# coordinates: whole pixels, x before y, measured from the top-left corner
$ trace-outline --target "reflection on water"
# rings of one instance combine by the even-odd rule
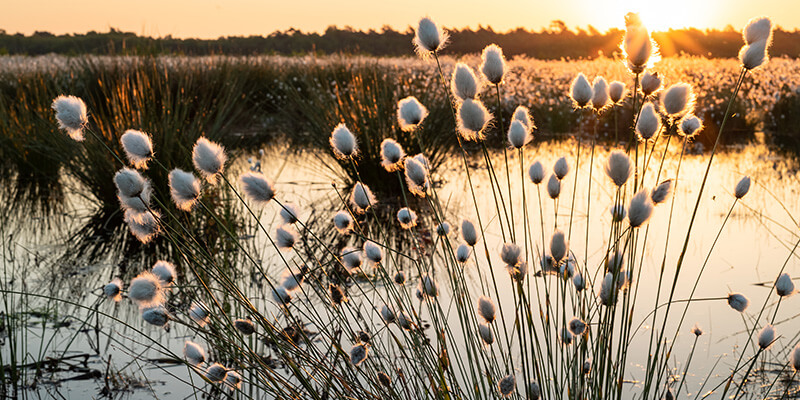
[[[101,394],[106,383],[90,374],[110,368],[133,394],[150,391],[160,398],[184,398],[189,390],[187,368],[158,361],[164,357],[161,346],[178,355],[191,332],[175,322],[169,332],[141,325],[138,311],[125,301],[119,304],[100,300],[100,287],[114,276],[126,281],[160,257],[178,259],[178,253],[163,243],[141,246],[130,240],[118,214],[93,214],[79,192],[67,192],[64,215],[54,213],[43,220],[37,214],[16,214],[4,226],[5,287],[69,300],[75,304],[59,305],[43,298],[19,297],[31,309],[52,309],[42,317],[28,316],[30,326],[47,325],[41,337],[27,338],[28,353],[49,352],[61,358],[76,354],[90,357],[85,365],[70,369],[68,360],[45,375],[60,384],[58,388],[45,385],[30,389],[42,396],[55,391],[77,397]],[[718,154],[702,199],[674,299],[688,298],[704,260],[727,213],[734,207],[699,283],[696,298],[719,298],[735,291],[748,295],[755,310],[771,295],[767,310],[771,316],[774,297],[761,282],[770,283],[789,256],[786,272],[795,277],[800,271],[800,256],[788,254],[798,237],[797,221],[800,211],[797,161],[772,154],[767,148],[755,145]],[[540,226],[548,239],[556,224],[567,233],[576,262],[591,283],[599,279],[607,247],[614,190],[601,168],[609,150],[596,148],[591,178],[588,164],[592,149],[584,145],[580,150],[580,165],[576,167],[578,152],[573,142],[545,143],[526,149],[522,168],[528,219],[533,236],[525,255],[530,265],[536,264],[542,250]],[[664,249],[670,212],[669,202],[658,206],[648,228],[641,233],[648,236],[642,251],[643,267],[634,290],[645,304],[636,307],[634,327],[642,324],[634,336],[627,376],[635,384],[642,377],[651,327],[648,312],[653,309],[662,262],[668,277],[672,276],[708,158],[689,147],[675,186],[675,202],[669,245],[665,258]],[[700,337],[686,387],[691,394],[708,391],[725,377],[743,348],[753,315],[734,313],[723,299],[696,302],[689,308],[668,365],[680,374],[694,338],[689,329],[697,322],[707,333]],[[340,250],[351,242],[325,227],[348,190],[330,185],[336,174],[316,157],[306,154],[286,155],[277,150],[264,156],[246,155],[233,163],[231,177],[248,168],[247,157],[260,158],[262,171],[276,181],[281,201],[299,206],[299,218],[318,232],[321,240]],[[282,271],[277,255],[258,228],[232,199],[221,198],[218,205],[236,223],[240,241],[255,260],[249,260],[223,235],[209,227],[214,221],[199,218],[190,225],[202,227],[194,234],[205,242],[199,245],[222,261],[240,286],[252,288],[253,304],[269,308],[270,292],[252,262],[264,268],[270,277],[277,279]],[[462,218],[477,219],[469,185],[459,158],[444,163],[436,177],[440,202],[446,206],[445,216],[455,227]],[[475,254],[483,267],[488,256],[497,266],[505,229],[501,229],[483,159],[475,157],[471,177],[486,232],[487,253]],[[390,229],[393,247],[408,251],[430,249],[434,226],[424,202],[411,205],[423,218],[417,229],[422,242],[410,241],[408,234],[397,229],[394,216],[403,199],[379,199],[380,229],[370,233],[378,236]],[[542,193],[542,214],[539,210],[539,191],[527,178],[527,165],[538,159],[549,168],[563,155],[572,166],[557,203]],[[778,312],[775,324],[780,336],[770,352],[762,371],[780,370],[800,331],[793,297]],[[642,173],[646,187],[676,176],[680,146],[673,139],[662,170],[658,169],[665,141],[654,150],[647,170]],[[514,214],[513,228],[519,236],[525,226],[519,160],[513,151],[508,158],[512,186],[510,198],[504,185],[505,201]],[[733,187],[743,175],[750,175],[754,181],[750,193],[733,207]],[[278,226],[278,208],[273,204],[259,211],[260,222],[271,232]],[[156,346],[132,329],[93,314],[98,311],[128,322],[158,341]],[[186,311],[192,301],[176,289],[169,308]],[[487,273],[469,264],[465,267],[475,293],[482,293],[477,275]],[[501,185],[506,183],[503,152],[495,152],[493,160]],[[512,293],[509,279],[499,279],[498,293]],[[514,306],[509,294],[500,300],[500,308]],[[2,348],[4,361],[11,355],[8,345]],[[669,287],[661,287],[661,303],[668,294]],[[86,380],[63,380],[89,373]],[[675,331],[674,319],[665,331]],[[442,299],[449,299],[444,283]],[[6,303],[4,312],[14,312]]]

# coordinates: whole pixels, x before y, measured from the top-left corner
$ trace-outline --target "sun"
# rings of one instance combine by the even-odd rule
[[[703,29],[708,27],[710,23],[705,17],[712,14],[704,12],[717,1],[679,0],[670,0],[661,2],[634,0],[623,0],[615,4],[621,22],[623,22],[621,16],[628,12],[635,12],[639,14],[646,27],[651,31],[666,31],[670,29],[678,29],[692,27]]]

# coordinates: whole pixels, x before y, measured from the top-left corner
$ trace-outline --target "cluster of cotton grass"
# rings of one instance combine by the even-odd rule
[[[382,205],[372,189],[359,179],[343,196],[334,185],[340,206],[330,220],[338,237],[332,242],[307,225],[301,204],[282,202],[278,185],[257,168],[240,174],[237,187],[229,181],[225,148],[204,138],[197,140],[191,157],[198,175],[176,168],[169,171],[169,194],[180,212],[214,213],[202,203],[203,186],[224,184],[242,202],[273,249],[277,265],[266,269],[249,254],[247,260],[271,295],[259,301],[210,258],[196,254],[193,239],[178,231],[165,229],[164,218],[184,223],[180,217],[153,209],[166,199],[157,199],[144,173],[150,167],[162,168],[148,134],[131,129],[120,139],[127,158],[114,178],[123,212],[133,234],[145,244],[162,234],[179,248],[185,283],[196,287],[190,309],[174,309],[167,300],[180,289],[175,265],[162,260],[132,279],[126,290],[118,277],[102,289],[113,302],[127,297],[137,304],[146,323],[166,328],[171,321],[184,324],[209,343],[209,352],[193,340],[184,343],[184,362],[212,385],[238,390],[244,379],[238,371],[247,371],[247,383],[279,398],[549,398],[618,399],[640,389],[642,398],[680,397],[701,328],[691,328],[695,340],[684,371],[672,371],[669,361],[687,309],[676,318],[672,305],[701,301],[727,302],[734,311],[747,312],[750,301],[739,292],[702,299],[673,299],[694,221],[693,215],[678,260],[664,260],[654,299],[636,295],[650,226],[654,213],[671,214],[685,146],[704,127],[694,113],[693,87],[681,82],[662,89],[661,77],[651,69],[655,45],[638,16],[629,13],[623,46],[634,89],[629,91],[623,82],[579,74],[565,91],[578,111],[598,115],[631,102],[635,113],[629,130],[631,141],[617,143],[600,165],[595,165],[593,139],[588,169],[602,168],[613,196],[605,251],[600,261],[589,258],[588,243],[571,243],[574,210],[585,211],[587,225],[605,220],[575,202],[580,164],[580,143],[574,163],[563,155],[547,170],[542,160],[527,160],[523,149],[530,144],[535,126],[527,107],[519,105],[512,115],[502,115],[501,93],[506,67],[501,47],[491,44],[484,49],[478,75],[468,64],[456,63],[448,80],[438,58],[447,41],[447,33],[430,18],[420,19],[414,40],[418,54],[435,59],[442,85],[452,102],[457,138],[480,143],[491,195],[469,185],[475,213],[446,210],[439,198],[425,153],[408,155],[395,138],[382,140],[380,169],[403,185],[403,202],[392,221],[379,218],[374,209]],[[768,19],[754,19],[745,29],[741,72],[731,102],[748,71],[766,62],[772,27]],[[762,322],[766,299],[749,332],[758,349],[749,361],[742,352],[728,382],[747,364],[746,380],[759,356],[776,344],[775,315]],[[636,387],[628,386],[629,346],[640,322],[654,327],[643,375]],[[356,169],[361,149],[355,135],[343,123],[331,128],[330,143],[333,156]],[[397,102],[397,119],[403,135],[419,135],[429,110],[412,95]],[[54,105],[60,125],[76,138],[86,124],[86,106],[77,98],[59,98]],[[678,167],[673,176],[646,175],[648,162],[657,163],[655,142],[666,136],[662,165],[674,133],[682,143]],[[503,151],[505,176],[495,167],[484,144],[486,127],[493,122],[507,133],[508,149]],[[774,285],[779,303],[795,292],[793,281],[781,268]],[[405,251],[392,248],[388,224],[395,224],[415,246]],[[751,181],[746,176],[734,187],[733,206],[748,193]],[[277,215],[280,222],[272,231],[261,224],[263,214]],[[497,98],[494,115],[480,98],[493,90]],[[481,214],[478,199],[493,199],[495,213]],[[633,320],[642,303],[654,308],[645,321]],[[785,367],[800,368],[800,347],[796,347]],[[551,203],[542,201],[542,185],[552,202],[552,226],[544,216]],[[490,250],[487,233],[503,238],[502,247]],[[462,146],[465,174],[475,173]],[[509,163],[508,150],[519,160],[519,169]],[[528,202],[528,191],[535,190],[539,202]],[[713,247],[696,277],[696,288]],[[705,176],[698,195],[695,215],[705,186]],[[488,230],[490,221],[496,221],[499,232]],[[228,232],[230,241],[238,243],[238,233]],[[561,199],[572,184],[572,199]]]

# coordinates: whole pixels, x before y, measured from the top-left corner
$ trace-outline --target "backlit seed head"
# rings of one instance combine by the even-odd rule
[[[743,31],[743,38],[746,44],[751,44],[760,41],[771,41],[772,35],[772,22],[769,17],[756,17],[749,20]]]
[[[255,331],[255,327],[253,323],[250,319],[236,319],[233,323],[235,328],[244,335],[252,335]]]
[[[350,356],[351,363],[355,366],[359,366],[362,362],[366,360],[368,353],[369,349],[370,348],[363,344],[358,344],[351,349]]]
[[[764,326],[760,332],[758,338],[758,344],[761,349],[767,349],[771,346],[775,339],[776,334],[773,325],[769,324]]]
[[[119,194],[119,195],[131,198],[139,197],[140,196],[149,198],[150,186],[148,182],[138,171],[126,167],[121,169],[114,174],[114,182]]]
[[[285,224],[295,224],[298,220],[299,211],[297,206],[291,203],[283,204],[279,213],[281,218]]]
[[[642,109],[636,124],[636,132],[640,140],[645,141],[653,138],[661,127],[661,119],[652,103],[647,103]]]
[[[82,99],[74,96],[59,95],[53,102],[51,106],[56,113],[56,119],[60,129],[63,129],[74,141],[84,141],[83,130],[88,123],[87,108]]]
[[[250,200],[259,205],[265,205],[274,198],[276,192],[272,181],[259,172],[250,171],[245,173],[240,176],[240,183],[243,191]]]
[[[594,79],[592,84],[593,88],[593,95],[591,99],[592,108],[596,111],[599,111],[605,108],[609,103],[609,89],[608,85],[606,81],[603,77],[599,76]]]
[[[795,347],[792,351],[790,360],[793,368],[796,372],[800,370],[800,344],[799,344],[795,346]]]
[[[587,78],[583,73],[579,73],[571,82],[569,95],[575,107],[580,108],[587,106],[592,99],[593,95],[593,89]]]
[[[609,211],[611,215],[614,222],[620,222],[624,220],[626,216],[626,210],[624,206],[622,205],[614,205],[609,208]]]
[[[142,316],[145,322],[155,326],[162,327],[166,326],[169,320],[170,319],[166,309],[163,305],[159,304],[142,309]]]
[[[536,127],[531,116],[528,108],[521,105],[516,108],[514,112],[512,121],[516,120],[522,122],[524,126],[530,130],[536,129]]]
[[[416,226],[417,220],[417,214],[411,210],[408,207],[404,207],[399,210],[397,214],[397,218],[400,224],[402,229],[410,229]]]
[[[443,221],[438,225],[436,230],[438,236],[448,236],[451,230],[451,227],[449,223],[445,221]]]
[[[626,88],[624,83],[619,81],[613,81],[609,84],[608,91],[610,99],[613,104],[618,104],[621,100],[625,98],[626,94]]]
[[[566,257],[569,250],[569,243],[564,232],[559,229],[556,229],[553,234],[551,238],[550,245],[550,253],[556,262],[559,263]]]
[[[513,393],[516,388],[516,382],[515,377],[513,374],[505,377],[500,381],[498,385],[498,389],[500,393],[503,397],[509,397]]]
[[[479,323],[478,330],[479,328],[479,334],[482,340],[486,345],[490,345],[494,343],[494,336],[492,331],[489,325],[484,323]]]
[[[201,193],[201,185],[200,180],[196,178],[194,174],[175,168],[169,174],[170,195],[177,208],[184,211],[190,211],[198,201]]]
[[[485,139],[484,132],[493,117],[480,100],[475,100],[468,98],[459,104],[457,112],[458,127],[458,131],[464,140],[471,141],[482,141]]]
[[[783,273],[777,278],[775,286],[776,292],[781,297],[793,295],[795,291],[795,285],[793,281],[788,273]]]
[[[343,160],[349,159],[358,155],[358,144],[355,135],[346,127],[344,123],[339,123],[334,129],[331,134],[329,141],[335,155],[338,159]]]
[[[638,14],[634,13],[629,13],[625,15],[626,32],[621,46],[626,56],[628,66],[631,71],[636,74],[641,73],[644,69],[654,51],[654,47],[647,29],[643,24]]]
[[[147,307],[163,303],[163,296],[161,282],[159,278],[151,272],[146,272],[141,273],[131,281],[128,291],[128,297],[137,303],[141,307]]]
[[[695,336],[701,336],[703,333],[703,331],[697,323],[693,326],[693,327],[691,331]]]
[[[553,168],[553,172],[559,180],[563,180],[569,172],[570,168],[567,159],[564,157],[560,157],[555,163]]]
[[[380,314],[383,320],[388,324],[393,323],[395,320],[395,315],[393,311],[387,304],[383,305],[380,311]]]
[[[727,300],[729,305],[735,310],[739,312],[744,312],[749,305],[749,300],[743,295],[739,293],[729,293]]]
[[[413,131],[420,124],[421,124],[428,114],[428,110],[413,96],[410,96],[398,101],[397,106],[397,117],[401,130],[408,132]]]
[[[770,44],[767,40],[760,40],[744,46],[741,49],[739,53],[739,59],[745,69],[750,70],[757,68],[767,63],[769,59],[767,51]]]
[[[348,301],[348,299],[341,287],[341,286],[330,283],[329,286],[329,290],[331,301],[333,305],[338,306],[343,303]]]
[[[673,179],[669,179],[664,181],[653,189],[651,193],[651,198],[655,205],[660,204],[664,202],[672,195],[673,189]]]
[[[205,362],[206,358],[205,351],[201,346],[194,342],[186,340],[184,347],[183,352],[185,358],[188,363],[194,366],[197,366]]]
[[[172,263],[162,260],[158,260],[153,266],[151,271],[160,281],[161,287],[167,287],[171,285],[176,281],[177,275],[175,267]]]
[[[377,201],[370,188],[361,182],[357,182],[354,186],[351,193],[350,200],[351,205],[356,212],[356,213],[363,214],[370,207],[375,205]]]
[[[751,180],[749,176],[744,176],[736,185],[734,194],[737,199],[743,198],[749,191],[751,183]]]
[[[152,141],[149,135],[143,132],[136,130],[127,130],[120,138],[120,142],[129,161],[135,168],[142,169],[147,169],[147,163],[153,155],[153,146]]]
[[[602,282],[600,291],[599,296],[601,304],[608,306],[613,306],[616,302],[616,294],[617,288],[614,282],[614,275],[612,272],[608,272],[604,277]]]
[[[551,174],[547,184],[547,188],[548,194],[551,199],[556,199],[559,197],[561,188],[561,181],[557,178],[555,174]]]
[[[280,306],[288,306],[292,299],[292,295],[282,286],[278,286],[273,289],[272,294],[273,301]]]
[[[491,323],[495,320],[496,314],[496,309],[494,304],[492,300],[485,296],[480,296],[478,300],[478,305],[477,307],[478,313],[481,317],[487,323]]]
[[[210,314],[205,305],[200,302],[194,302],[188,313],[190,318],[198,324],[199,326],[204,327],[208,323],[210,318]]]
[[[451,90],[454,96],[463,101],[467,99],[475,100],[479,92],[480,88],[478,80],[473,71],[469,66],[463,63],[457,63],[451,78]]]
[[[527,275],[528,271],[528,264],[525,260],[520,260],[517,264],[513,265],[507,264],[506,268],[511,278],[516,281],[523,281]]]
[[[564,345],[569,345],[571,344],[573,340],[573,336],[569,329],[567,327],[563,327],[561,331],[560,340],[561,338],[561,343]]]
[[[497,44],[490,44],[483,49],[481,58],[483,59],[480,68],[481,72],[487,81],[496,85],[500,84],[503,80],[504,75],[506,71],[506,64],[502,49]]]
[[[528,172],[529,177],[532,182],[537,185],[543,181],[545,174],[544,165],[538,160],[530,165]]]
[[[652,73],[652,75],[649,71],[645,71],[640,80],[640,84],[643,95],[646,97],[655,92],[661,89],[662,84],[662,80],[659,76],[657,72]]]
[[[675,119],[679,118],[685,114],[693,112],[695,100],[695,95],[692,89],[692,86],[686,83],[676,83],[667,88],[661,95],[661,103],[664,114]]]
[[[287,268],[282,272],[281,277],[281,286],[286,290],[290,292],[295,290],[299,288],[303,282],[305,278],[305,274],[308,269],[309,268],[304,266],[299,270],[292,268]]]
[[[586,330],[587,324],[577,317],[573,317],[569,322],[568,327],[569,325],[569,331],[575,336],[581,336]]]
[[[465,263],[469,260],[471,254],[471,250],[469,246],[465,244],[461,243],[458,247],[456,251],[456,260],[460,263],[464,264]]]
[[[405,284],[406,280],[406,276],[404,272],[402,271],[398,271],[393,278],[394,282],[399,285],[401,285]]]
[[[449,36],[447,32],[440,27],[436,25],[432,19],[428,17],[420,18],[413,41],[416,51],[420,56],[425,57],[429,56],[430,54],[441,50],[446,46]]]
[[[224,380],[225,384],[233,390],[240,389],[242,382],[242,378],[240,374],[232,370],[227,371]]]
[[[432,297],[438,296],[439,292],[438,285],[433,277],[426,275],[420,278],[420,284],[419,288],[420,288],[424,295]]]
[[[345,247],[341,252],[341,259],[344,266],[348,271],[351,275],[361,268],[363,262],[362,257],[362,253],[357,248],[353,247]]]
[[[520,121],[514,120],[511,124],[509,128],[507,136],[509,144],[514,148],[519,149],[523,147],[531,141],[532,137],[528,128]]]
[[[580,273],[576,273],[573,277],[572,280],[576,290],[580,292],[581,291],[586,288],[586,282],[582,275]]]
[[[200,137],[196,142],[193,149],[192,159],[195,167],[210,184],[216,184],[217,180],[222,173],[227,160],[227,156],[223,147],[216,143],[208,140],[204,137]]]
[[[637,228],[642,226],[647,223],[652,215],[654,205],[649,192],[646,188],[642,188],[631,200],[628,209],[628,217],[629,223],[632,228]]]
[[[381,371],[377,373],[378,380],[380,384],[387,388],[391,388],[392,386],[392,382],[390,377],[385,373]]]
[[[618,273],[624,268],[625,256],[624,258],[625,252],[621,249],[619,249],[608,255],[605,264],[605,269],[607,272]]]
[[[346,211],[340,211],[335,214],[333,218],[334,226],[340,234],[346,235],[350,233],[353,229],[354,223],[352,218],[350,214]]]
[[[399,170],[404,166],[402,161],[405,156],[405,153],[401,145],[393,139],[387,138],[381,144],[381,159],[382,157],[381,165],[389,172],[394,172]]]
[[[463,239],[469,247],[474,247],[477,243],[478,239],[477,230],[474,224],[471,220],[467,219],[463,219],[461,223],[461,235]]]
[[[298,240],[298,235],[296,231],[292,225],[287,224],[277,227],[276,232],[275,241],[278,248],[283,251],[291,251]]]
[[[540,397],[540,388],[537,382],[531,382],[528,387],[528,395],[530,400],[538,400]]]
[[[513,243],[505,243],[502,248],[500,253],[502,261],[511,266],[517,265],[520,261],[520,257],[521,251],[520,247]]]
[[[160,214],[151,210],[141,212],[131,209],[126,209],[123,215],[123,220],[128,226],[131,232],[141,243],[146,244],[155,238],[160,233],[160,226],[158,220],[160,218]]]
[[[420,160],[414,157],[408,157],[404,160],[405,170],[405,176],[408,189],[411,193],[421,197],[425,197],[430,185],[429,170]]]
[[[617,187],[619,187],[625,184],[633,172],[633,166],[629,157],[625,152],[617,150],[611,152],[607,161],[604,166],[605,173]]]
[[[227,373],[227,369],[219,363],[214,363],[207,368],[205,375],[208,380],[215,383],[221,382],[224,380]]]
[[[702,121],[696,116],[691,114],[687,114],[680,120],[678,132],[683,136],[684,136],[688,139],[695,137],[703,128]]]
[[[103,288],[104,295],[118,303],[121,299],[121,294],[123,285],[122,281],[118,278],[114,278],[107,284]]]
[[[402,310],[396,313],[396,319],[397,325],[406,330],[410,330],[414,328],[414,323],[412,319],[406,312]]]
[[[381,262],[383,258],[383,250],[379,245],[372,241],[366,241],[363,246],[363,250],[365,255],[368,260],[375,264],[377,264]]]

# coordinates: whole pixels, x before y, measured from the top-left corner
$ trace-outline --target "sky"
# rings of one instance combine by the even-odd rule
[[[402,32],[423,16],[429,16],[445,27],[465,27],[490,26],[496,31],[505,31],[519,27],[539,31],[553,20],[563,20],[569,28],[593,26],[602,32],[613,27],[624,27],[624,14],[629,11],[639,12],[651,31],[686,27],[709,28],[723,28],[729,24],[739,30],[751,17],[767,15],[779,26],[791,30],[800,28],[800,0],[668,0],[662,3],[651,0],[406,0],[283,0],[69,0],[0,0],[0,28],[9,33],[30,34],[38,30],[58,34],[94,31],[105,32],[113,28],[153,37],[216,38],[222,36],[266,35],[277,30],[296,29],[321,32],[328,26],[350,26],[356,29],[379,29],[386,24]]]

